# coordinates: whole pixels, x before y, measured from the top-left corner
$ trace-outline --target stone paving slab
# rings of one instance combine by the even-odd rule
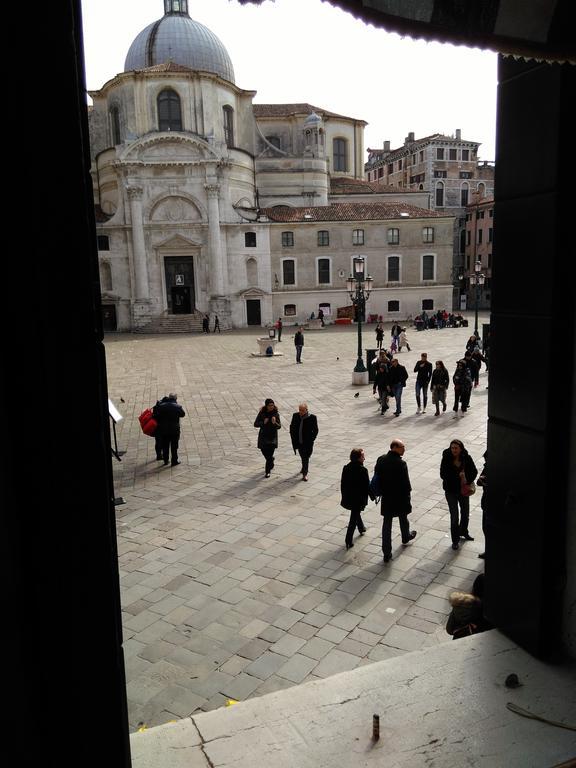
[[[468,589],[484,563],[476,557],[483,549],[478,492],[471,500],[471,533],[476,538],[455,552],[450,549],[449,516],[439,476],[440,455],[454,436],[462,440],[481,470],[486,435],[487,375],[484,369],[465,416],[448,411],[437,418],[429,404],[426,414],[416,415],[413,368],[423,350],[431,361],[443,359],[451,375],[473,329],[410,332],[411,352],[398,355],[410,374],[399,418],[381,416],[370,386],[353,388],[351,380],[356,358],[356,328],[331,326],[320,335],[307,334],[302,366],[294,364],[291,328],[284,329],[282,358],[251,358],[258,330],[231,331],[220,335],[137,336],[118,334],[105,338],[110,396],[124,417],[116,428],[123,461],[113,460],[115,491],[126,503],[116,507],[130,728],[157,725],[195,712],[223,706],[228,698],[246,699],[446,641],[447,596],[452,589]],[[352,447],[364,447],[369,473],[394,436],[403,439],[413,489],[411,525],[419,534],[410,547],[402,548],[397,523],[393,527],[393,561],[382,564],[380,511],[371,503],[363,515],[368,530],[348,552],[343,545],[348,513],[339,506],[340,473]],[[179,467],[164,467],[155,460],[154,441],[141,433],[137,416],[165,393],[176,390],[184,410]],[[309,483],[302,483],[288,433],[291,414],[303,400],[318,417],[320,432],[310,464]],[[263,458],[256,446],[255,415],[266,397],[275,398],[282,420],[275,467],[269,480],[263,478]],[[366,347],[373,345],[374,328],[364,327]]]

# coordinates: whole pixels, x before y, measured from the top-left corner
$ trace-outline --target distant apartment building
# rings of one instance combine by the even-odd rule
[[[494,197],[482,197],[478,192],[467,207],[465,231],[464,261],[463,265],[461,285],[461,295],[466,297],[466,306],[471,309],[475,307],[476,297],[476,291],[478,291],[478,309],[485,309],[490,308],[492,268],[492,253],[494,229]],[[476,262],[479,266],[479,270],[485,277],[484,285],[478,287],[470,284],[470,275],[474,273]]]
[[[457,129],[454,136],[435,134],[417,140],[413,132],[409,133],[402,146],[396,149],[390,149],[390,141],[385,141],[382,149],[368,149],[368,160],[364,167],[367,181],[402,189],[426,192],[430,195],[430,205],[432,209],[454,217],[452,280],[453,286],[453,307],[459,307],[458,275],[462,272],[464,260],[466,209],[475,194],[484,197],[493,196],[494,180],[494,163],[478,160],[479,143],[462,139],[460,129]]]

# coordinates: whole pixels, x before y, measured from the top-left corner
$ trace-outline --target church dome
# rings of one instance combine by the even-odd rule
[[[217,36],[206,27],[188,16],[186,0],[164,0],[165,12],[163,17],[148,26],[138,34],[130,46],[125,62],[124,71],[142,70],[160,64],[171,62],[196,70],[211,72],[234,84],[234,72],[231,60],[224,46]]]

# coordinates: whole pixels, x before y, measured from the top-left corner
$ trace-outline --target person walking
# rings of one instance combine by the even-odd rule
[[[381,323],[378,323],[375,330],[377,349],[381,350],[382,348],[384,333],[383,327]]]
[[[449,448],[443,451],[440,468],[440,476],[443,482],[443,487],[450,514],[450,527],[453,550],[458,550],[460,538],[471,542],[475,539],[469,535],[469,496],[462,493],[464,483],[468,485],[474,481],[478,473],[472,458],[466,450],[462,441],[455,439],[450,442]]]
[[[453,409],[457,414],[460,401],[461,412],[466,412],[469,404],[472,388],[472,381],[469,370],[466,365],[465,360],[459,360],[452,379],[454,386],[454,404]]]
[[[258,441],[257,446],[261,451],[266,460],[265,467],[265,478],[270,477],[270,473],[274,465],[274,452],[278,445],[278,431],[281,427],[280,416],[273,399],[267,398],[264,405],[258,413],[253,427],[259,428]]]
[[[408,378],[408,374],[406,368],[398,363],[397,358],[393,358],[388,371],[388,385],[391,392],[395,398],[396,408],[394,414],[397,418],[401,413],[401,406],[402,392]]]
[[[317,417],[309,412],[307,403],[300,403],[297,412],[293,414],[289,429],[294,453],[298,452],[301,458],[302,465],[300,471],[303,481],[308,481],[309,461],[310,457],[313,451],[314,442],[319,432],[318,428]]]
[[[412,510],[411,503],[411,486],[407,466],[403,458],[405,451],[405,444],[400,439],[393,439],[390,444],[390,449],[387,454],[379,457],[373,471],[378,476],[380,488],[382,488],[381,504],[382,526],[382,547],[384,563],[388,563],[392,558],[391,530],[393,518],[398,517],[401,532],[402,546],[408,546],[418,533],[414,530],[410,530],[408,516]]]
[[[403,346],[406,346],[408,351],[412,351],[409,345],[405,328],[403,328],[399,335],[398,346],[398,352],[401,352]]]
[[[396,350],[398,346],[398,342],[400,334],[402,330],[401,326],[397,323],[393,323],[391,330],[391,339],[392,337],[391,345],[391,349]]]
[[[178,457],[178,450],[180,434],[180,419],[184,417],[185,413],[183,409],[177,402],[177,393],[169,393],[168,396],[157,402],[153,409],[153,415],[157,422],[157,427],[156,434],[161,440],[162,456],[165,467],[170,463],[172,467],[180,464]]]
[[[156,460],[159,461],[163,461],[163,438],[159,433],[157,427],[154,433],[155,444]],[[168,401],[168,397],[166,396],[157,401],[154,407],[159,406],[163,403]]]
[[[209,316],[210,315],[206,314],[203,316],[202,323],[202,327],[203,333],[209,333]]]
[[[487,451],[483,453],[484,465],[476,482],[476,484],[482,488],[481,500],[480,502],[482,513],[482,530],[484,535],[484,539],[486,539],[486,532],[487,524],[486,526],[487,510],[487,495],[486,491],[487,487]],[[483,552],[478,554],[478,558],[485,559],[485,552]]]
[[[389,407],[388,404],[389,389],[388,384],[388,367],[385,363],[381,362],[378,366],[373,385],[373,394],[375,394],[378,389],[379,402],[382,416]]]
[[[436,408],[435,413],[436,416],[440,415],[440,403],[442,403],[443,413],[446,409],[446,395],[449,384],[449,375],[447,370],[444,365],[443,361],[439,360],[435,362],[435,368],[432,373],[430,385],[432,396],[432,401]]]
[[[421,359],[415,364],[414,371],[417,375],[415,386],[415,393],[417,404],[417,413],[421,413],[421,394],[422,396],[422,405],[423,403],[422,413],[426,412],[429,383],[432,375],[432,365],[427,358],[427,353],[421,353]]]
[[[296,333],[294,337],[294,342],[296,350],[296,363],[301,364],[302,349],[304,345],[304,336],[302,327],[300,327]]]
[[[281,340],[283,325],[281,317],[279,317],[277,322],[278,336],[278,342],[281,342]]]
[[[361,514],[368,502],[368,497],[373,498],[369,488],[370,484],[368,470],[364,467],[365,455],[362,448],[353,448],[350,454],[350,462],[343,467],[341,478],[341,507],[351,511],[345,539],[346,550],[353,547],[353,534],[357,527],[361,536],[366,530]]]
[[[215,333],[217,329],[220,334],[221,330],[220,332],[220,326],[218,314],[215,314],[214,323],[214,327],[213,332]]]

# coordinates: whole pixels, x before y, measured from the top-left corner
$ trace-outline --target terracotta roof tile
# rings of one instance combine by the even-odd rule
[[[377,193],[379,194],[392,193],[394,194],[417,193],[413,190],[405,190],[391,185],[381,184],[377,182],[371,182],[364,180],[342,177],[332,177],[330,181],[331,186],[330,193],[332,195],[365,194]]]
[[[260,209],[260,213],[266,216],[273,222],[295,223],[299,222],[350,221],[385,220],[405,218],[439,218],[444,216],[432,210],[422,208],[401,202],[383,202],[373,203],[336,203],[328,206],[306,207],[298,207],[280,206]],[[408,213],[408,217],[401,215]]]
[[[314,112],[324,119],[326,117],[342,118],[359,122],[366,122],[358,119],[341,115],[319,107],[306,103],[294,103],[290,104],[253,104],[255,118],[279,117],[288,117],[298,115],[307,115]]]

